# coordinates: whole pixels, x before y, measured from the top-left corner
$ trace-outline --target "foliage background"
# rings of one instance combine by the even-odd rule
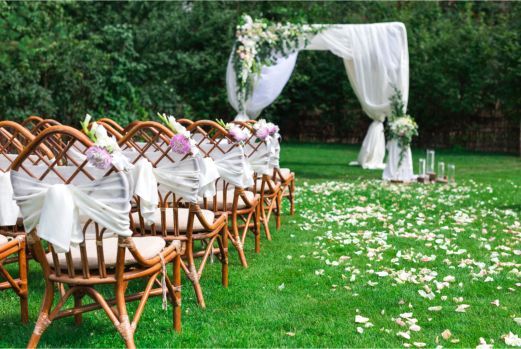
[[[231,119],[234,113],[227,101],[225,86],[225,70],[232,43],[237,19],[243,12],[280,21],[293,21],[313,23],[365,23],[385,21],[403,21],[408,29],[411,77],[409,112],[417,118],[422,133],[427,134],[429,130],[451,130],[473,122],[478,116],[491,115],[519,125],[521,104],[521,4],[514,2],[128,2],[0,2],[0,112],[3,118],[20,119],[32,114],[54,117],[66,123],[75,124],[88,112],[96,116],[109,116],[124,124],[136,118],[149,118],[159,111],[195,119],[220,117]],[[367,122],[349,85],[341,59],[327,52],[302,52],[299,57],[294,74],[280,98],[264,112],[264,116],[280,123],[288,135],[297,136],[307,124],[303,120],[321,120],[327,135],[342,139],[352,131]]]

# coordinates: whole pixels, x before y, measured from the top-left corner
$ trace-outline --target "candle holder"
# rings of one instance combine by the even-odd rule
[[[447,177],[445,174],[445,163],[443,162],[438,162],[438,170],[437,174],[436,181],[442,183],[447,183]]]
[[[453,164],[448,164],[447,168],[447,172],[448,182],[451,183],[455,183],[455,165]]]
[[[426,153],[426,173],[431,181],[432,181],[436,180],[436,176],[434,167],[435,165],[435,151],[433,150],[427,150]]]
[[[426,161],[424,158],[420,158],[419,161],[419,173],[417,179],[418,182],[423,183],[429,183],[429,178],[426,173]]]

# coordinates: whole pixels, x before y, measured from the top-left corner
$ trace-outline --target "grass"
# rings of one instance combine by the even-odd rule
[[[505,346],[502,336],[510,332],[521,335],[521,327],[512,319],[521,317],[521,255],[521,226],[521,158],[513,156],[452,151],[438,151],[437,159],[456,164],[457,187],[436,185],[384,186],[378,181],[382,171],[368,171],[346,165],[357,156],[358,146],[312,144],[283,144],[282,165],[296,171],[298,182],[297,214],[293,216],[284,215],[282,228],[273,234],[273,241],[262,240],[262,252],[256,256],[251,239],[246,246],[249,268],[242,268],[232,249],[229,288],[221,288],[219,264],[209,265],[202,280],[207,306],[206,311],[198,308],[191,288],[185,283],[183,290],[183,333],[178,335],[171,330],[171,308],[163,312],[160,298],[150,300],[136,332],[136,345],[140,347],[383,347],[421,346],[476,347],[481,337],[490,344]],[[75,326],[72,318],[56,320],[43,335],[39,347],[122,347],[123,343],[104,314],[100,311],[85,315],[82,326]],[[12,292],[1,292],[0,297],[0,347],[25,347],[35,322],[25,326],[19,323],[17,299]],[[37,318],[43,287],[38,264],[30,262],[30,317],[33,322]],[[407,330],[416,321],[421,331],[409,331],[410,340],[396,334]],[[373,326],[355,322],[355,315],[366,317]],[[471,305],[464,313],[454,311],[461,304]],[[452,334],[446,341],[440,334],[448,328]],[[431,300],[421,296],[419,290],[435,297]],[[413,158],[417,159],[425,153],[415,150]],[[428,311],[432,306],[442,306],[441,311]],[[497,298],[499,306],[489,304]]]

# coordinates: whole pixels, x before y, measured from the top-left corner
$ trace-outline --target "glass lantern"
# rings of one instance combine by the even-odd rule
[[[445,179],[445,163],[443,162],[438,162],[438,168],[437,177],[438,179],[443,180]]]
[[[455,183],[455,165],[453,164],[448,164],[447,168],[448,178],[449,183]]]
[[[419,161],[419,177],[424,178],[426,177],[426,160],[424,158],[420,158]]]
[[[426,163],[426,173],[430,174],[435,173],[435,168],[434,170],[435,162],[435,151],[433,150],[427,150],[426,155],[427,158]]]

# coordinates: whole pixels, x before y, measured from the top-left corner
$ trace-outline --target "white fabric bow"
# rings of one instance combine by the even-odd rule
[[[130,187],[127,177],[122,173],[117,173],[83,185],[48,184],[22,173],[15,171],[11,171],[11,178],[15,199],[22,213],[26,232],[30,232],[37,227],[37,235],[53,245],[57,253],[64,253],[69,251],[71,246],[81,243],[84,239],[81,227],[80,215],[86,216],[111,232],[124,236],[131,236],[132,232],[129,228],[130,196]]]
[[[140,212],[146,224],[152,224],[154,221],[156,209],[157,209],[159,200],[158,190],[158,186],[154,169],[151,163],[146,159],[141,159],[134,165],[130,164],[128,173],[133,183],[132,193],[140,198]]]
[[[268,139],[263,143],[254,151],[247,157],[247,161],[251,168],[255,173],[265,175],[269,175],[271,171],[270,170],[270,148],[271,140]]]
[[[19,212],[19,209],[16,203],[13,199],[13,192],[10,175],[10,171],[4,172],[0,172],[0,226],[11,226],[16,224]]]
[[[216,192],[215,187],[215,182],[220,176],[218,169],[213,159],[209,157],[202,157],[199,152],[195,157],[195,159],[200,170],[199,175],[199,195],[205,198],[208,198],[214,196]]]
[[[198,162],[195,158],[189,158],[164,167],[154,168],[153,172],[159,184],[164,186],[167,190],[172,192],[185,201],[190,202],[197,202],[197,198],[199,190],[200,172]]]
[[[270,154],[269,161],[269,168],[271,169],[280,167],[279,160],[280,162],[280,136],[277,132],[274,136],[270,137],[269,150]]]

